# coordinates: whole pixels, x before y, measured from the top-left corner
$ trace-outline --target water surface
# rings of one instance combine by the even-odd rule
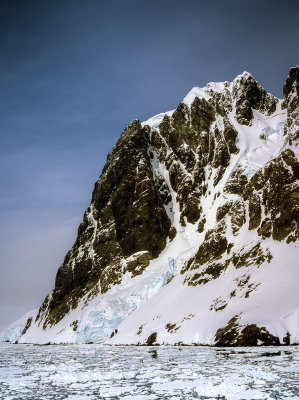
[[[224,399],[228,400],[253,399],[299,399],[299,346],[258,348],[220,348],[198,347],[142,347],[124,346],[114,347],[99,345],[61,345],[53,346],[17,345],[2,343],[0,347],[0,399],[12,400],[27,399],[33,400],[48,399],[63,400],[124,399],[138,400],[149,399]]]

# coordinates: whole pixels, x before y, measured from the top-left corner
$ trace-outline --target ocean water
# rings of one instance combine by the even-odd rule
[[[51,345],[47,346],[25,345],[17,345],[2,343],[0,347],[0,399],[31,399],[65,399],[71,400],[114,399],[148,400],[159,399],[220,399],[224,400],[257,399],[299,399],[299,346],[258,348],[222,348],[196,347],[143,347],[123,346],[113,347],[101,345]]]

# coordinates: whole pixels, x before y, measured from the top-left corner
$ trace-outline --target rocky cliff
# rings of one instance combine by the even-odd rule
[[[212,83],[203,88],[194,87],[175,110],[160,114],[142,123],[136,120],[129,124],[108,156],[106,164],[94,188],[91,202],[78,229],[77,239],[58,270],[54,287],[37,312],[28,319],[18,342],[48,343],[95,342],[141,344],[170,343],[231,345],[284,344],[299,342],[298,249],[299,176],[298,147],[299,108],[298,103],[298,66],[290,69],[285,85],[283,101],[266,92],[249,73],[245,72],[232,82]]]

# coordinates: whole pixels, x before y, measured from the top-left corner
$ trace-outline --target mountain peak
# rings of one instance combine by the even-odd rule
[[[232,81],[234,82],[241,79],[254,79],[252,75],[247,71],[245,71],[241,74],[237,75],[235,79]]]
[[[299,343],[299,302],[296,296],[299,274],[297,257],[298,223],[298,163],[294,150],[284,147],[283,127],[286,121],[291,140],[295,141],[296,135],[298,92],[296,88],[297,69],[292,68],[286,86],[286,111],[281,110],[280,103],[256,82],[247,71],[231,82],[211,82],[203,88],[194,87],[173,111],[159,114],[144,123],[134,120],[128,125],[107,157],[107,162],[95,186],[91,202],[78,229],[77,239],[58,270],[53,290],[37,312],[13,326],[20,343],[56,343],[167,344],[265,345]],[[8,339],[15,338],[10,331]]]

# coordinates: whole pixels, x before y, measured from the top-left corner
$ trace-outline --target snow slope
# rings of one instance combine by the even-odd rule
[[[1,333],[0,338],[0,342],[4,342],[6,341],[10,342],[14,342],[19,338],[23,331],[26,325],[28,319],[36,316],[38,309],[33,309],[35,310],[30,311],[16,321],[15,321],[6,328],[4,332]]]

